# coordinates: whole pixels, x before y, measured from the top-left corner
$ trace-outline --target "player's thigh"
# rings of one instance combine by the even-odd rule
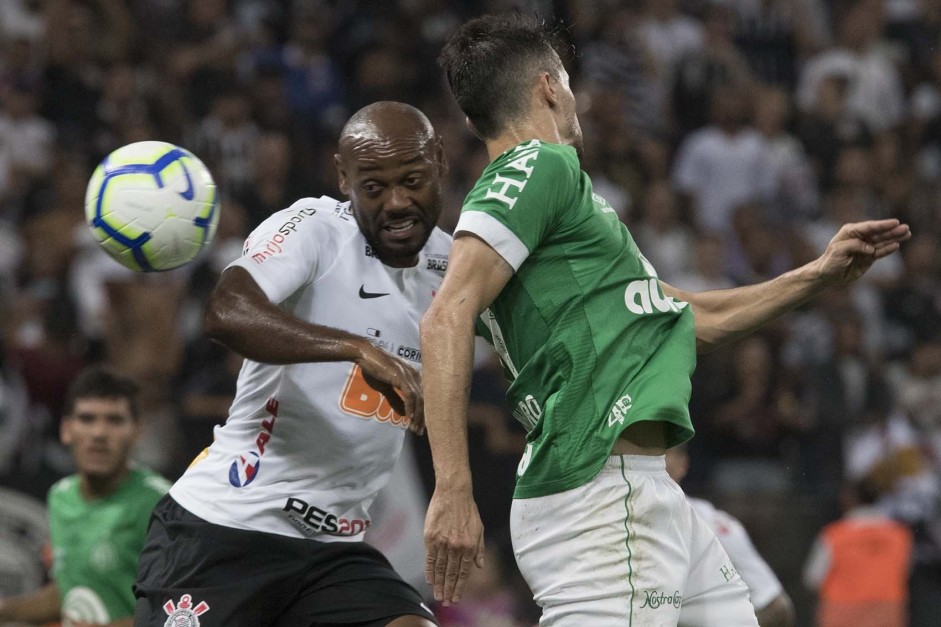
[[[417,591],[401,578],[381,552],[366,543],[333,543],[318,551],[318,566],[311,568],[296,584],[297,593],[286,610],[273,624],[277,627],[322,627],[340,625],[374,627],[396,624],[416,627],[436,624],[433,614]]]
[[[725,550],[708,524],[700,518],[695,511],[689,508],[691,513],[691,564],[678,624],[682,627],[757,627],[758,623],[751,603],[747,586],[735,569]]]
[[[672,625],[677,623],[689,563],[688,524],[683,493],[663,470],[663,457],[611,457],[602,472],[588,484],[562,493],[530,499],[515,499],[512,506],[511,531],[517,563],[543,613],[539,625],[554,627]]]
[[[304,570],[303,558],[294,548],[303,544],[284,545],[281,538],[212,525],[194,516],[167,497],[156,506],[140,558],[138,578],[134,588],[136,598],[135,627],[163,627],[167,625],[238,626],[255,627],[267,624],[283,611],[294,591],[286,584]]]

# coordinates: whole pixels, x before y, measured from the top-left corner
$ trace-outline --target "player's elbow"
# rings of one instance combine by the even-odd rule
[[[237,322],[239,306],[239,296],[223,286],[218,286],[209,296],[203,318],[203,332],[207,338],[230,347],[233,339],[238,333],[238,326]]]
[[[420,325],[421,340],[423,344],[436,342],[439,337],[461,332],[463,330],[473,331],[473,318],[464,324],[466,316],[460,307],[452,307],[441,301],[435,300],[422,318]]]
[[[203,317],[203,331],[205,336],[210,339],[224,344],[227,333],[226,307],[224,303],[226,299],[218,293],[218,290],[214,290],[211,294],[207,302]]]
[[[783,592],[767,605],[756,612],[756,616],[760,627],[794,627],[796,623],[795,611],[792,603],[787,594]]]

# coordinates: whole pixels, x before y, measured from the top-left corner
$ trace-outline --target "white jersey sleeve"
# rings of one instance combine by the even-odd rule
[[[756,610],[761,610],[783,593],[783,586],[768,565],[755,548],[742,524],[737,519],[725,512],[717,509],[710,503],[701,499],[689,498],[690,504],[712,529],[728,554],[733,564],[748,587],[752,603]]]
[[[274,213],[257,227],[246,240],[241,257],[232,262],[228,267],[240,267],[246,270],[258,284],[271,302],[281,303],[304,285],[312,283],[329,268],[330,262],[336,258],[336,250],[341,243],[334,237],[325,236],[321,231],[332,228],[335,221],[318,218],[317,213],[328,214],[334,212],[337,201],[326,196],[319,199],[307,198],[299,200],[286,209]]]

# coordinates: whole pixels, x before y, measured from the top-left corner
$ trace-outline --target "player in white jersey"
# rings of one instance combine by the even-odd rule
[[[763,627],[794,627],[796,619],[792,602],[775,574],[756,549],[742,523],[729,514],[716,508],[712,503],[702,499],[686,497],[692,508],[716,535],[729,557],[734,568],[747,586],[759,625]],[[666,471],[675,482],[681,483],[689,469],[689,455],[685,444],[669,449],[666,454]]]
[[[137,581],[137,625],[314,626],[340,625],[426,627],[436,623],[417,592],[401,580],[382,555],[361,541],[370,523],[368,507],[388,479],[402,447],[405,429],[424,430],[420,377],[419,322],[440,283],[447,263],[451,238],[435,227],[441,208],[440,180],[445,168],[441,142],[423,113],[407,105],[382,101],[358,111],[342,130],[336,162],[341,188],[352,202],[340,202],[327,197],[302,199],[265,220],[248,238],[242,256],[225,270],[206,307],[206,334],[246,357],[226,425],[216,428],[214,443],[199,456],[155,510]]]

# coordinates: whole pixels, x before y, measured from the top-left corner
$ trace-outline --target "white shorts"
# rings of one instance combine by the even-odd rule
[[[572,490],[547,496],[513,501],[511,516],[512,541],[518,566],[543,611],[539,626],[566,627],[651,626],[754,627],[758,625],[747,588],[713,532],[689,505],[681,488],[667,475],[663,456],[611,456],[600,473],[589,483]]]

